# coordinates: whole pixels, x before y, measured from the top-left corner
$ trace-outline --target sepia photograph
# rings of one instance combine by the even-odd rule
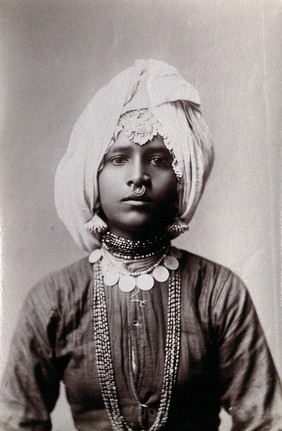
[[[282,431],[282,340],[281,213],[282,23],[282,0],[0,0],[0,128],[1,136],[0,171],[0,431]]]

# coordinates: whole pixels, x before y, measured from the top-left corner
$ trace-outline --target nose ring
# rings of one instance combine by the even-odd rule
[[[144,195],[146,191],[146,187],[143,185],[140,187],[136,187],[134,183],[132,186],[132,194],[136,197],[140,197]]]

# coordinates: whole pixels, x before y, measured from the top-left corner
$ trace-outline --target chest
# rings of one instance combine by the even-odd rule
[[[130,294],[122,292],[115,288],[106,288],[107,317],[111,344],[111,353],[117,388],[120,400],[137,399],[143,403],[156,404],[160,398],[163,376],[167,327],[168,303],[168,287],[166,283],[157,283],[151,291],[140,291]],[[89,289],[89,295],[84,308],[77,319],[76,325],[65,332],[66,336],[59,353],[61,357],[67,358],[65,362],[64,379],[69,397],[77,402],[81,402],[102,405],[100,386],[96,365],[96,357],[93,324],[92,293]],[[177,386],[188,389],[202,384],[209,372],[212,352],[206,333],[205,325],[199,307],[187,289],[181,292],[181,321],[180,354],[177,378]]]

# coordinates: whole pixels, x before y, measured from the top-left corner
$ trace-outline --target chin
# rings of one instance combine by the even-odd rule
[[[129,221],[126,225],[120,226],[116,229],[115,230],[118,235],[124,237],[132,238],[141,239],[145,237],[150,237],[155,236],[159,234],[162,234],[165,230],[165,226],[161,226],[159,223],[153,224],[150,222],[137,223],[136,219],[135,222],[129,223]]]
[[[134,237],[155,236],[164,232],[166,227],[169,223],[159,217],[152,217],[152,213],[137,211],[133,211],[126,214],[121,214],[116,220],[108,221],[108,225],[111,232],[123,237]]]

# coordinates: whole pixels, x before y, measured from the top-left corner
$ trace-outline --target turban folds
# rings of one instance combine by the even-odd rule
[[[86,230],[83,225],[92,218],[98,199],[98,191],[97,174],[103,158],[111,143],[121,115],[129,111],[148,108],[161,125],[165,136],[164,142],[167,147],[173,151],[182,175],[180,180],[179,195],[179,218],[187,224],[191,219],[204,189],[205,183],[211,168],[213,159],[212,145],[208,130],[199,110],[200,102],[198,94],[194,87],[181,77],[176,69],[164,62],[153,60],[136,60],[134,66],[130,67],[118,75],[97,93],[90,102],[74,126],[67,151],[58,166],[55,179],[55,202],[58,214],[77,244],[84,249],[90,251],[94,249],[99,241],[99,237]]]

